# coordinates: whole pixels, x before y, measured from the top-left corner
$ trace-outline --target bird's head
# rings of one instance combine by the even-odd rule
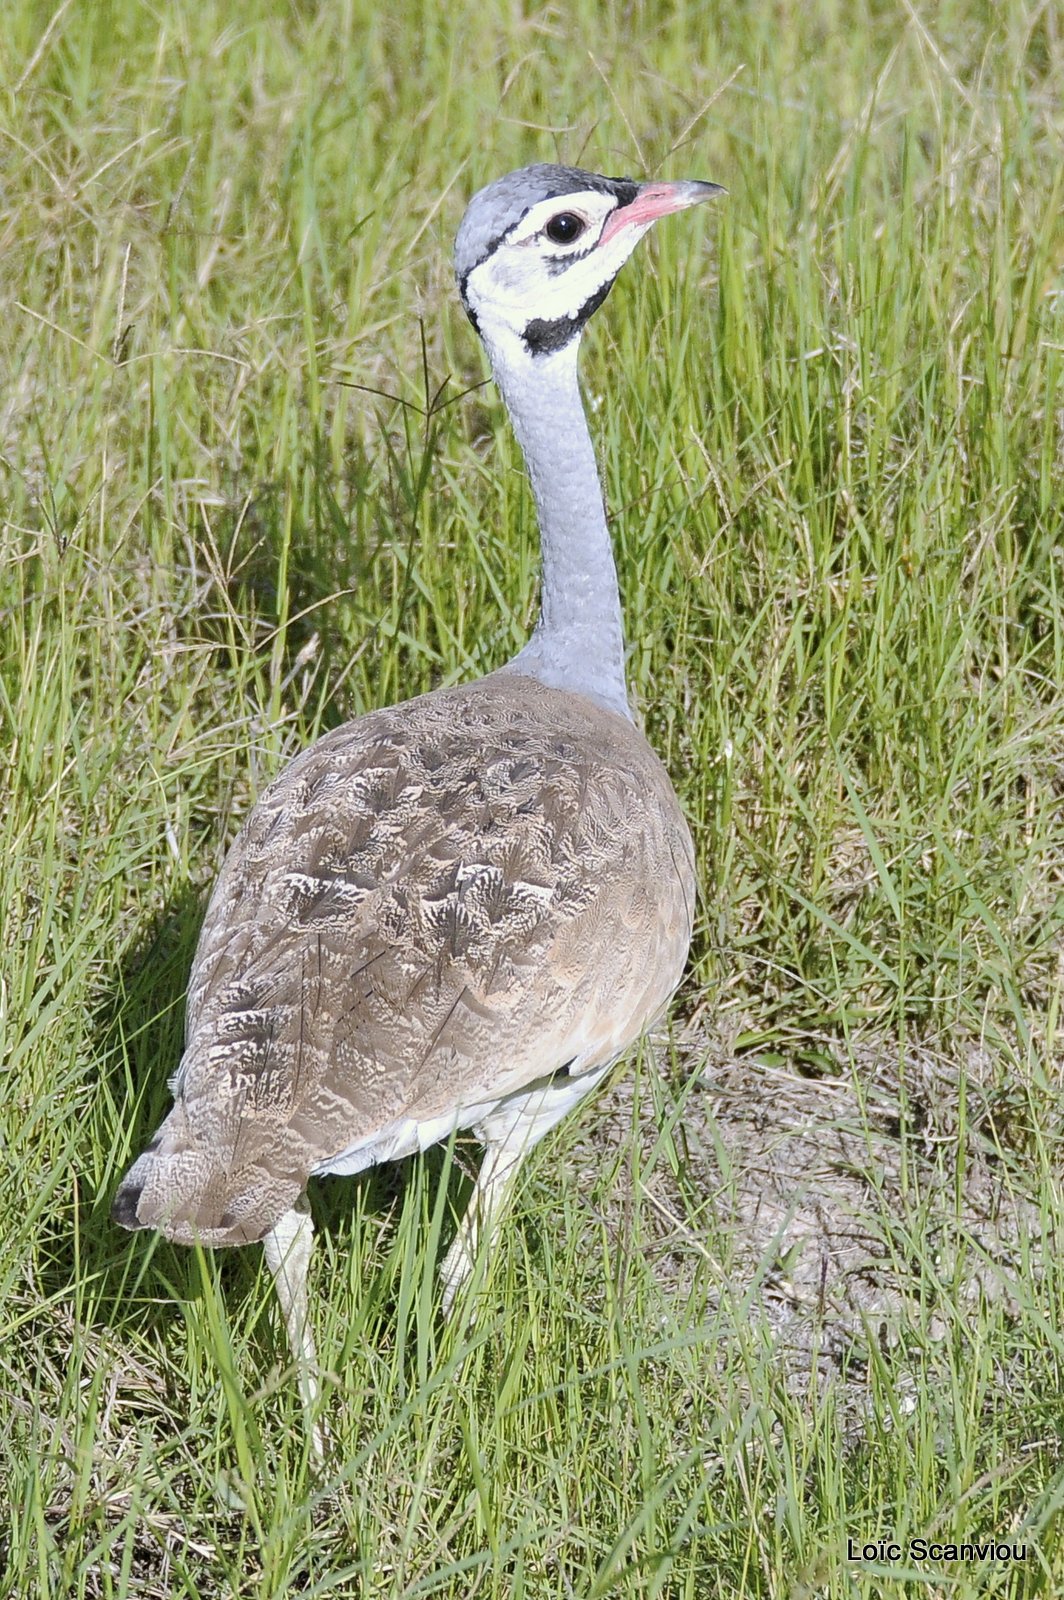
[[[608,293],[618,272],[642,236],[661,217],[723,192],[717,184],[689,180],[640,182],[626,178],[610,178],[565,166],[537,164],[510,173],[479,191],[469,203],[455,241],[455,270],[464,307],[493,356],[534,358],[552,355],[571,344]]]

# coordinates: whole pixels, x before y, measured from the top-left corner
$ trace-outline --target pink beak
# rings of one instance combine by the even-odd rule
[[[663,216],[689,207],[726,191],[718,184],[692,180],[679,180],[674,182],[651,182],[641,186],[635,199],[628,205],[617,209],[609,216],[598,241],[599,248],[620,232],[630,227],[646,228]]]

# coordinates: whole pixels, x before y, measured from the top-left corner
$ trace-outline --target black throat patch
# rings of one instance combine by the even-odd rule
[[[585,301],[574,316],[567,316],[551,320],[534,319],[525,326],[522,335],[523,343],[531,355],[538,356],[556,353],[578,336],[589,318],[606,299],[616,278],[610,278]]]

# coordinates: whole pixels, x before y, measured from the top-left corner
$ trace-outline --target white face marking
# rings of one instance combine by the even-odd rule
[[[606,220],[618,206],[612,195],[594,191],[583,191],[561,197],[545,200],[532,207],[507,241],[508,245],[531,244],[541,246],[544,254],[560,259],[584,253],[596,243]],[[553,242],[545,231],[551,220],[561,216],[573,216],[584,224],[584,230],[568,244]]]
[[[606,224],[619,208],[614,195],[587,189],[547,199],[533,205],[506,239],[469,273],[464,290],[483,337],[497,348],[519,337],[530,322],[576,321],[585,307],[615,276],[654,218],[606,230]],[[584,224],[571,240],[552,238],[549,227],[563,217]],[[604,229],[609,233],[605,243],[600,243]],[[558,231],[565,231],[571,224],[561,223]]]

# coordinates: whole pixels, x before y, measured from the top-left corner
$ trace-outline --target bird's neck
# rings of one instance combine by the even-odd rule
[[[560,351],[531,357],[513,340],[500,347],[487,340],[495,377],[505,401],[527,465],[539,519],[542,556],[540,615],[530,641],[506,669],[533,676],[554,687],[576,691],[630,718],[624,671],[624,636],[616,571],[594,452],[579,391],[577,371],[578,337]]]

